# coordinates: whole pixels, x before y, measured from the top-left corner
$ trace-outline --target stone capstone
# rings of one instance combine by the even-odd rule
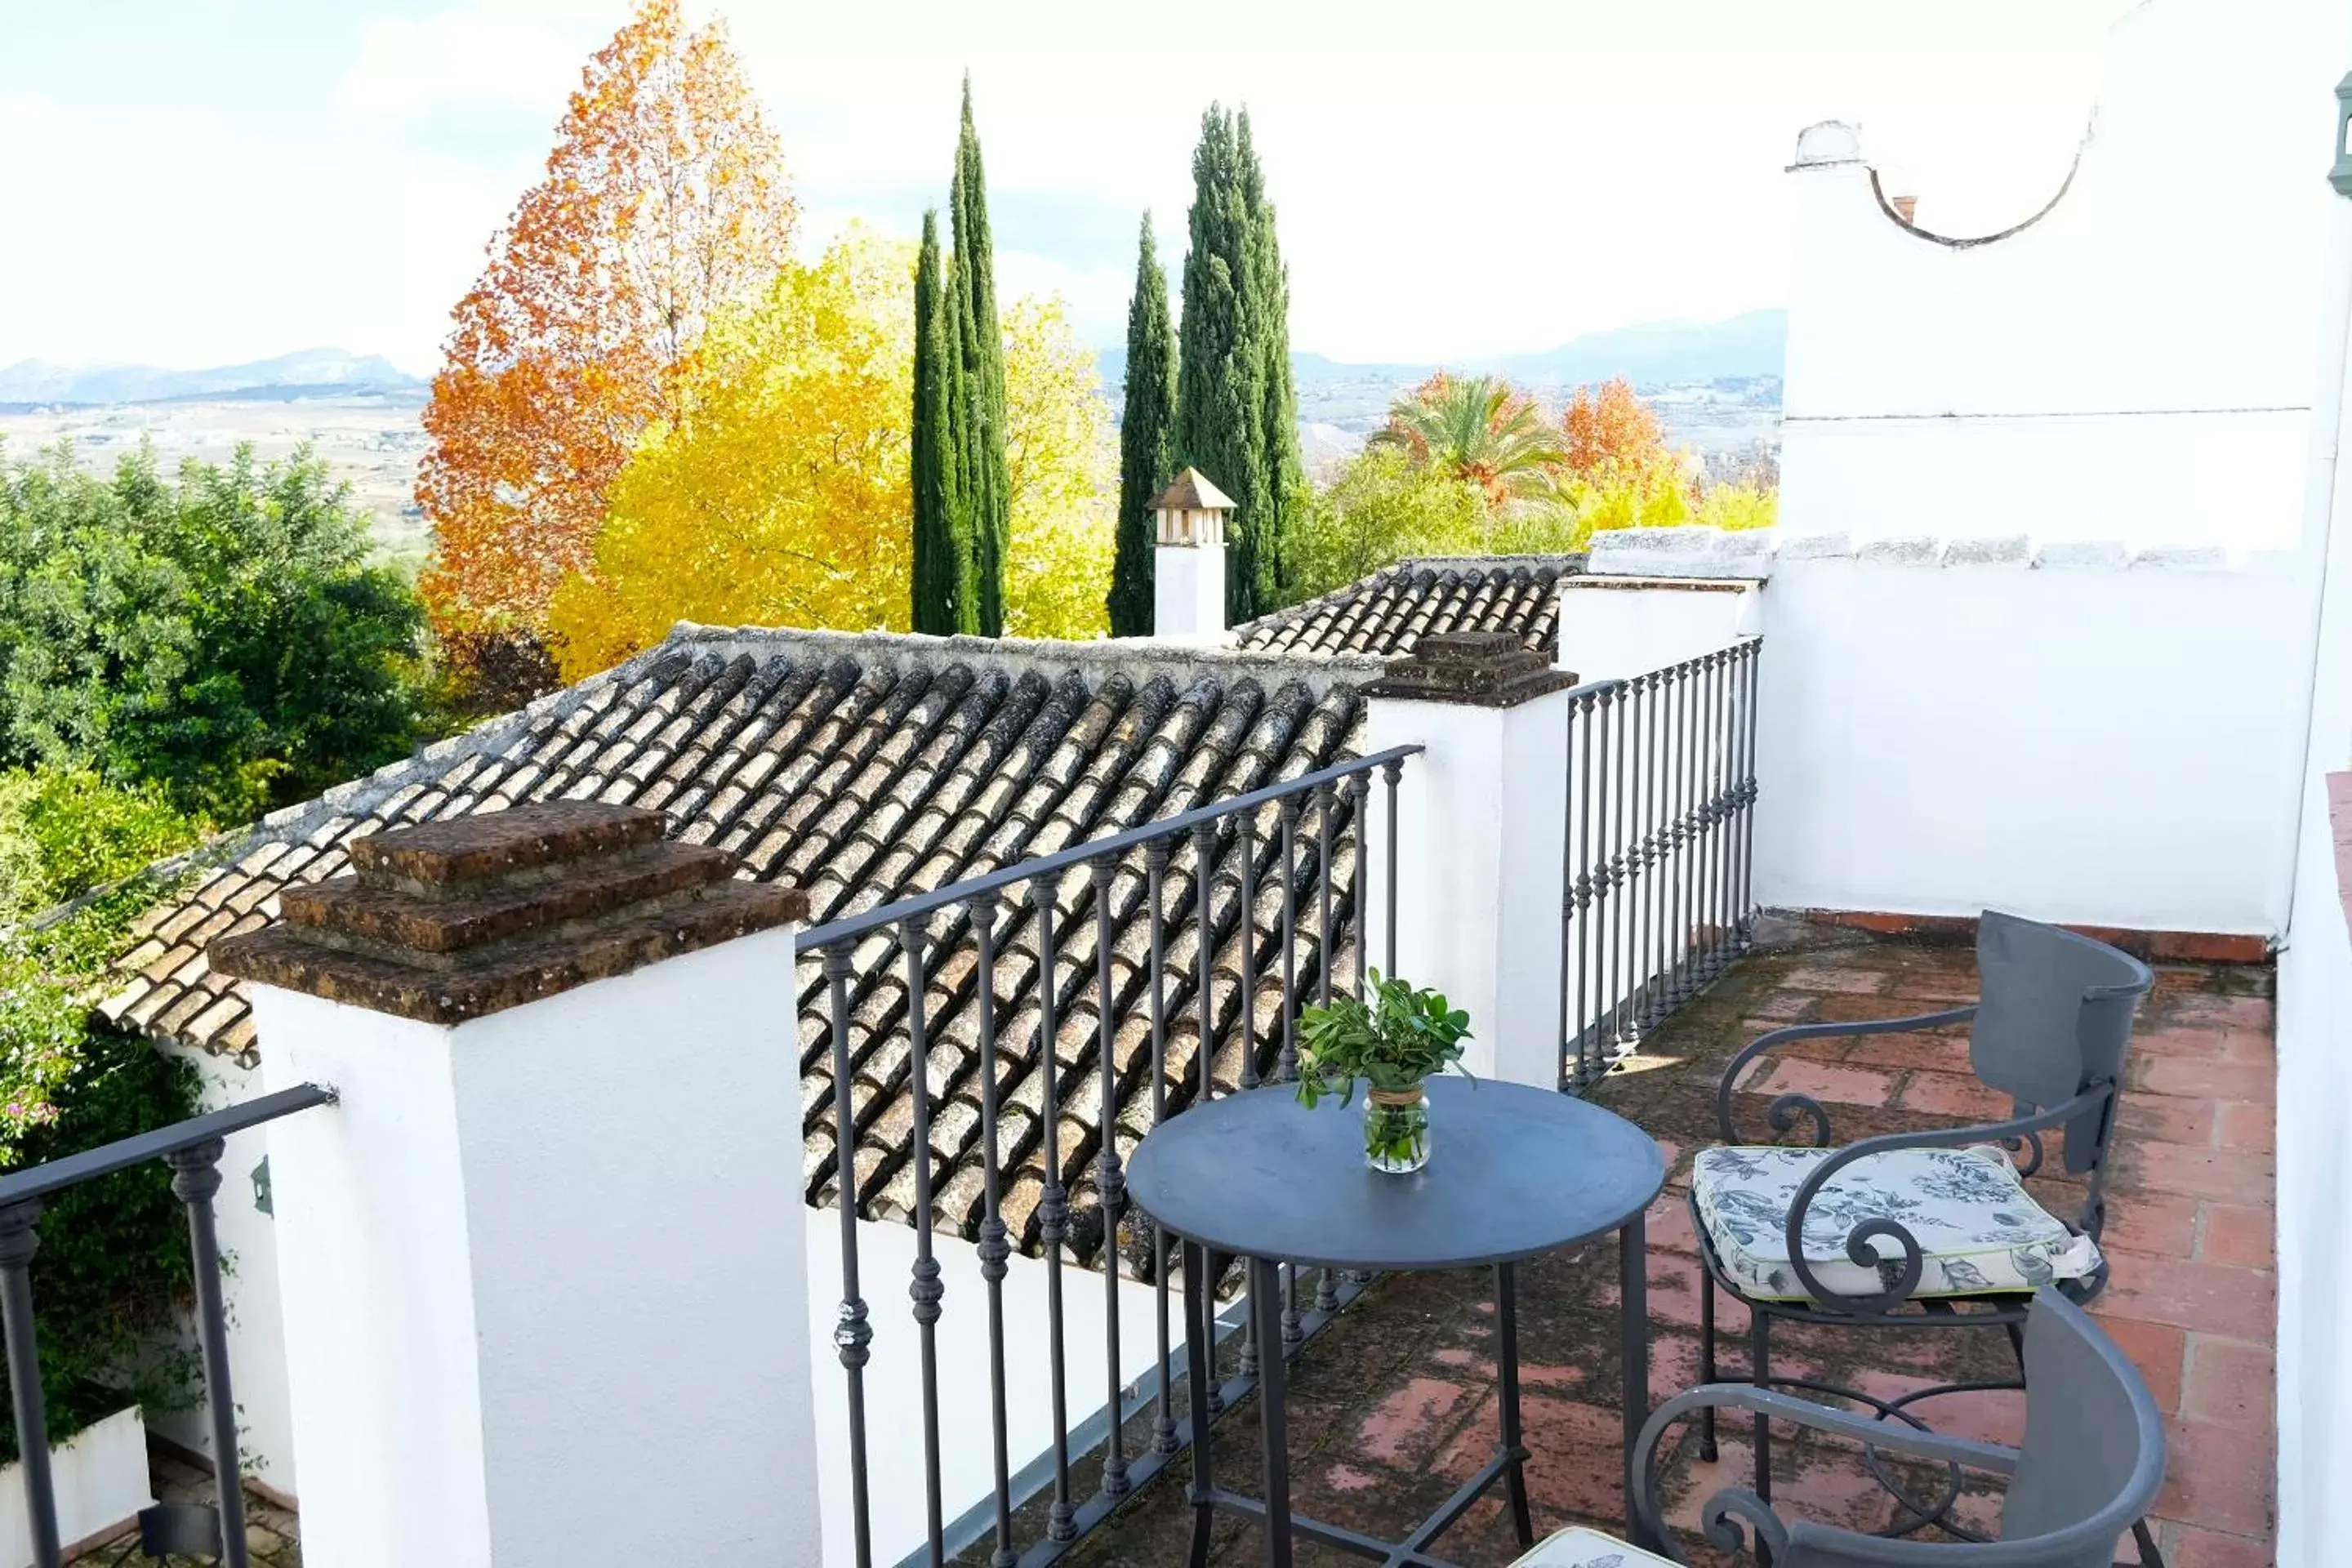
[[[701,948],[806,918],[807,897],[796,889],[738,879],[734,858],[716,848],[667,841],[660,812],[583,802],[555,801],[354,838],[349,853],[356,875],[285,889],[280,924],[214,942],[206,960],[218,973],[429,1023],[449,1025],[488,1015]]]
[[[1575,686],[1577,676],[1553,668],[1549,660],[1507,632],[1470,631],[1433,634],[1421,638],[1411,656],[1392,662],[1382,678],[1365,688],[1366,698],[1415,700],[1500,709],[1514,707],[1545,694]]]

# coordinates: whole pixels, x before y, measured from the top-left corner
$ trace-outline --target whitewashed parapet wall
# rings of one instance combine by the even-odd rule
[[[2320,298],[2333,83],[2344,72],[2342,6],[2321,0],[2147,0],[2111,31],[2097,105],[2070,178],[2042,199],[2026,201],[2000,236],[1934,234],[1935,189],[1920,191],[1919,226],[1903,221],[1879,185],[1858,128],[1831,121],[1804,132],[1788,176],[1799,215],[1784,389],[1782,524],[1790,531],[1880,537],[2005,535],[2267,548],[2293,545],[2299,534]]]
[[[2288,677],[2309,658],[2309,594],[2291,553],[2134,548],[2115,541],[1723,535],[1693,530],[1689,540],[1603,537],[1591,558],[1594,574],[1641,581],[1640,598],[1688,597],[1734,576],[1756,582],[1752,612],[1738,626],[1762,634],[1756,878],[1759,900],[1778,908],[1970,916],[1990,906],[2036,917],[2145,930],[2273,936],[2284,930],[2305,710],[2303,686]]]

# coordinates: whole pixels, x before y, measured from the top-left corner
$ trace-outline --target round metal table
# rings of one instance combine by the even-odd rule
[[[1430,1080],[1431,1161],[1422,1172],[1400,1176],[1370,1171],[1362,1161],[1361,1100],[1302,1107],[1288,1085],[1267,1086],[1192,1108],[1153,1129],[1134,1152],[1126,1177],[1130,1198],[1183,1243],[1184,1307],[1194,1459],[1192,1563],[1204,1563],[1212,1517],[1220,1509],[1264,1521],[1268,1564],[1288,1568],[1294,1533],[1401,1568],[1444,1568],[1433,1544],[1497,1479],[1504,1481],[1521,1542],[1534,1541],[1524,1480],[1516,1293],[1517,1261],[1618,1232],[1627,1461],[1648,1410],[1645,1210],[1662,1188],[1666,1167],[1654,1140],[1622,1117],[1549,1089],[1449,1077]],[[1402,1542],[1384,1542],[1336,1525],[1290,1515],[1279,1274],[1283,1263],[1375,1270],[1494,1267],[1498,1310],[1499,1432],[1496,1457]],[[1248,1259],[1250,1309],[1260,1353],[1264,1499],[1227,1491],[1213,1485],[1208,1392],[1215,1306],[1211,1285],[1234,1256]]]

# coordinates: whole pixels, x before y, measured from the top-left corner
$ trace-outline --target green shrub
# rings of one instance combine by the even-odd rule
[[[173,810],[156,787],[113,788],[87,772],[47,769],[0,775],[0,1171],[19,1170],[184,1119],[196,1110],[195,1072],[147,1042],[94,1021],[90,997],[136,915],[173,889],[141,869],[199,838],[207,825]],[[191,1292],[184,1215],[160,1165],[105,1177],[53,1196],[44,1210],[32,1271],[49,1431],[58,1439],[134,1400],[159,1410],[184,1405],[194,1394],[194,1362],[173,1335]],[[0,1459],[16,1454],[13,1421],[0,1415]],[[52,905],[94,893],[83,906],[43,919]]]

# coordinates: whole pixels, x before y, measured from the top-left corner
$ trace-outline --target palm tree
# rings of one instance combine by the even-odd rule
[[[1497,376],[1455,378],[1442,371],[1391,405],[1389,426],[1370,438],[1372,444],[1399,447],[1420,466],[1438,468],[1479,488],[1493,504],[1554,494],[1567,450],[1562,432],[1544,419],[1532,399]]]

